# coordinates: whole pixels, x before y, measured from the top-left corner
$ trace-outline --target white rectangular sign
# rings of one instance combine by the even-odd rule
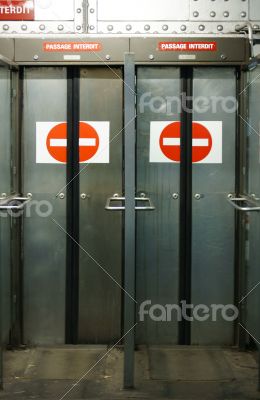
[[[36,122],[36,163],[49,164],[65,164],[67,159],[67,126],[66,122]],[[109,139],[110,133],[110,122],[106,121],[80,121],[79,138],[79,155],[80,163],[109,163],[109,147],[110,143]]]
[[[150,124],[150,163],[167,163],[171,162],[180,163],[181,125],[179,121],[152,121]],[[204,164],[222,163],[222,121],[193,121],[192,160],[195,163],[206,163]]]

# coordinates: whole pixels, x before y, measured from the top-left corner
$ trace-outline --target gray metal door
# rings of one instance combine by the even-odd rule
[[[222,160],[210,163],[193,163],[193,190],[192,251],[192,301],[194,305],[203,304],[209,307],[214,304],[223,305],[234,304],[234,213],[227,201],[228,194],[235,191],[236,126],[237,111],[236,106],[236,73],[234,68],[195,68],[193,75],[194,82],[193,89],[194,105],[199,104],[198,99],[203,99],[204,104],[210,105],[204,109],[200,107],[193,107],[193,121],[214,121],[217,131],[222,134]],[[191,340],[193,344],[228,345],[233,344],[233,323],[226,321],[221,317],[214,321],[208,320],[203,322],[195,320],[192,324]],[[196,194],[200,194],[200,199],[196,198]]]
[[[11,105],[12,101],[11,92],[11,72],[8,67],[0,66],[0,118],[1,122],[0,127],[0,180],[1,184],[0,189],[0,197],[11,195],[11,157],[12,137],[11,130],[12,126],[11,121],[12,117],[11,112],[12,108]],[[1,333],[1,341],[8,343],[11,325],[11,256],[11,250],[10,243],[11,239],[10,232],[10,216],[4,212],[0,212],[0,236],[1,244],[0,267],[0,280],[1,284],[0,291],[0,307],[1,319],[0,323]]]
[[[66,256],[66,164],[42,162],[45,157],[40,157],[40,162],[36,162],[37,157],[36,150],[36,140],[45,133],[44,123],[57,123],[67,121],[67,81],[66,68],[58,67],[41,67],[39,68],[25,68],[24,73],[23,126],[23,193],[32,193],[32,200],[24,218],[24,342],[32,344],[47,344],[64,343],[65,337],[65,277],[66,267],[65,262]],[[45,143],[41,141],[42,145],[37,150],[43,150]],[[65,197],[56,195],[61,192]],[[49,125],[45,128],[49,130]]]
[[[122,258],[122,213],[105,210],[107,199],[115,194],[122,195],[123,153],[122,143],[123,127],[123,87],[122,72],[120,68],[98,68],[81,68],[80,73],[80,120],[92,123],[105,123],[95,126],[100,135],[107,135],[107,129],[109,129],[109,142],[101,143],[102,136],[99,141],[102,162],[98,161],[90,164],[81,164],[80,183],[80,247],[79,296],[79,343],[110,343],[119,339],[121,334]]]
[[[151,301],[147,308],[154,306],[156,311],[151,311],[137,327],[137,342],[151,344],[178,344],[178,325],[176,314],[165,314],[168,305],[179,305],[179,277],[183,272],[179,266],[179,207],[182,200],[178,198],[180,182],[180,163],[165,160],[160,153],[161,141],[158,135],[158,130],[162,129],[168,121],[180,121],[182,108],[181,106],[180,69],[175,67],[138,68],[137,77],[138,106],[137,127],[137,194],[143,193],[153,201],[156,210],[149,212],[137,212],[137,261],[136,265],[137,281],[137,298],[139,305],[146,301]],[[228,194],[235,191],[236,107],[236,77],[234,68],[193,68],[193,109],[192,113],[193,123],[192,134],[194,144],[196,139],[195,122],[207,126],[213,136],[211,154],[215,151],[218,155],[214,160],[214,156],[202,163],[194,162],[192,168],[192,219],[190,223],[192,227],[191,264],[191,305],[204,305],[209,307],[213,304],[228,305],[234,303],[234,213],[227,201]],[[191,335],[190,344],[233,344],[233,323],[225,321],[220,317],[216,322],[211,322],[211,314],[209,320],[203,322],[194,320],[190,325]],[[155,157],[153,151],[158,153]],[[153,144],[154,139],[158,144]]]
[[[137,181],[137,195],[143,194],[151,199],[155,207],[155,211],[137,211],[136,252],[137,298],[138,304],[148,300],[154,305],[178,304],[179,254],[178,256],[179,244],[178,234],[179,230],[179,199],[172,196],[179,193],[179,177],[180,169],[178,163],[151,163],[149,155],[151,123],[161,121],[180,121],[179,101],[181,88],[180,81],[180,69],[173,67],[144,67],[138,69],[137,78]],[[166,344],[176,344],[178,340],[178,325],[175,320],[170,323],[154,321],[150,318],[145,318],[145,321],[137,325],[137,343]]]

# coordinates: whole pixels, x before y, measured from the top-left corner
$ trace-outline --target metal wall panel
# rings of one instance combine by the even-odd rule
[[[259,241],[260,235],[260,214],[252,212],[247,214],[249,225],[248,249],[247,282],[247,291],[242,295],[247,296],[243,302],[246,307],[246,327],[253,336],[259,341],[260,339],[260,322],[258,308],[259,307],[260,295],[259,283],[260,279],[260,271],[259,267],[260,253]],[[260,144],[259,139],[260,120],[259,116],[260,98],[260,82],[259,80],[260,66],[249,74],[248,84],[249,102],[249,119],[247,127],[248,131],[248,176],[249,180],[248,195],[254,195],[256,199],[260,199],[260,155],[259,148]]]
[[[4,193],[8,196],[11,192],[11,78],[10,71],[6,68],[0,67],[0,139],[0,198]],[[10,282],[11,274],[10,241],[10,217],[4,212],[0,212],[0,277],[1,287],[0,291],[1,295],[0,304],[1,308],[2,328],[2,338],[5,344],[8,342],[9,332],[11,324],[11,280]]]
[[[66,193],[66,166],[62,164],[36,164],[36,122],[52,121],[59,122],[66,121],[66,107],[67,85],[65,68],[43,68],[25,69],[24,85],[23,140],[24,145],[23,152],[23,193],[32,193],[32,198],[24,222],[24,337],[25,343],[36,344],[45,344],[64,343],[65,327],[65,268],[66,246],[66,235],[52,219],[57,221],[66,230],[66,199],[62,200],[56,196],[59,191]],[[44,215],[48,209],[53,209],[49,216],[43,217],[39,213],[39,208]],[[45,207],[41,202],[46,201]]]
[[[248,18],[248,0],[238,1],[240,0],[231,0],[223,2],[219,1],[199,0],[195,1],[190,1],[190,20],[209,21],[215,20],[220,21],[238,21],[242,19],[247,20]]]
[[[142,3],[138,0],[127,1],[117,0],[98,0],[98,21],[139,21],[160,20],[164,21],[173,20],[187,20],[189,17],[189,0],[174,0],[174,8],[172,0],[161,0],[160,4],[158,4],[157,0],[142,0]],[[177,9],[179,13],[175,13]]]
[[[249,19],[253,21],[259,21],[260,19],[260,5],[259,0],[249,0]]]
[[[80,192],[87,195],[86,200],[80,199],[80,265],[79,314],[79,343],[111,343],[119,339],[121,334],[121,303],[122,291],[120,287],[122,283],[122,212],[114,212],[105,210],[106,200],[115,193],[122,194],[122,161],[123,97],[123,88],[122,71],[118,68],[82,68],[80,72],[80,121],[110,121],[110,162],[105,164],[82,164],[80,178]]]
[[[109,34],[122,33],[133,34],[184,33],[194,34],[199,33],[233,33],[236,29],[236,25],[250,20],[256,22],[254,26],[259,27],[259,20],[260,6],[258,0],[230,0],[226,1],[198,0],[188,0],[183,1],[175,0],[170,1],[166,0],[160,2],[150,1],[145,1],[139,2],[136,0],[131,2],[114,0],[89,0],[88,15],[88,33],[104,33]]]
[[[149,163],[150,133],[150,121],[179,121],[178,101],[180,97],[180,68],[158,67],[138,68],[137,79],[137,194],[144,193],[150,198],[155,206],[155,211],[137,211],[136,255],[137,299],[139,306],[143,301],[151,300],[152,304],[159,304],[164,306],[168,304],[178,304],[178,298],[179,242],[178,238],[179,230],[179,201],[173,199],[172,195],[179,192],[179,163]],[[176,344],[178,340],[178,325],[174,319],[170,322],[156,322],[145,315],[145,321],[137,324],[137,343],[148,344]],[[143,109],[142,104],[142,95],[150,96],[152,101],[157,97],[157,103],[150,103]],[[151,106],[155,106],[155,113]]]
[[[192,301],[193,305],[202,304],[209,306],[213,304],[234,304],[234,211],[227,201],[228,194],[234,192],[235,176],[235,161],[236,111],[226,112],[222,101],[217,102],[217,107],[212,107],[215,97],[226,99],[231,97],[236,98],[236,78],[234,69],[220,68],[194,68],[194,101],[199,97],[204,98],[211,106],[203,112],[193,109],[193,121],[223,121],[223,142],[222,146],[223,152],[223,159],[222,164],[193,164],[193,194],[202,194],[201,200],[193,199],[193,222],[192,271]],[[196,321],[192,322],[192,344],[229,345],[233,344],[233,323],[224,321],[221,317],[215,322],[208,321],[202,322]]]
[[[35,21],[69,21],[74,20],[74,0],[57,0],[53,1],[47,0],[35,0]]]

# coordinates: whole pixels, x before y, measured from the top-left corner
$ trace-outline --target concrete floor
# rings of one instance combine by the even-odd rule
[[[85,399],[153,399],[198,400],[255,400],[260,399],[260,394],[256,391],[258,371],[256,361],[253,353],[245,353],[239,352],[235,349],[228,349],[193,347],[142,347],[136,353],[136,390],[130,391],[122,391],[123,353],[121,349],[114,349],[106,356],[107,347],[76,346],[74,347],[40,348],[17,351],[9,351],[5,353],[5,390],[0,393],[0,399],[12,400],[45,399],[53,400],[70,399],[78,400]]]

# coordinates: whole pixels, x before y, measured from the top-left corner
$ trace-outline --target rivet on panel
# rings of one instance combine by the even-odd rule
[[[132,29],[132,26],[128,24],[127,26],[126,24],[126,30],[129,31]]]
[[[180,29],[182,30],[180,31],[185,31],[187,29],[186,25],[181,25]]]
[[[200,31],[204,31],[205,30],[205,26],[203,25],[199,25],[199,29]]]
[[[222,55],[220,56],[221,60],[225,61],[227,58],[228,57],[224,54],[220,54]]]
[[[81,11],[81,8],[78,8],[77,11],[77,13],[81,13],[82,9]]]
[[[36,61],[39,60],[39,56],[37,55],[38,54],[34,55],[33,59]]]
[[[9,25],[5,24],[4,26],[3,24],[3,30],[7,31],[8,29],[9,31]]]
[[[229,18],[229,12],[227,11],[226,10],[223,14],[223,16],[227,18],[228,16]]]
[[[77,25],[76,29],[79,30],[81,30],[82,29],[81,25]]]
[[[258,30],[260,27],[260,26],[255,24],[254,26],[253,24],[253,29]]]
[[[41,31],[45,30],[45,25],[43,24],[42,23],[39,27],[39,28]]]
[[[245,13],[247,12],[241,12],[241,14],[240,14],[242,18],[245,18],[247,14]]]
[[[145,25],[144,28],[145,32],[146,31],[150,30],[150,25]]]
[[[108,31],[112,31],[113,29],[113,25],[108,25],[107,28]]]
[[[223,25],[218,25],[217,28],[218,31],[222,31],[223,29]]]
[[[95,11],[92,7],[90,10],[90,13],[94,13]]]
[[[200,16],[199,15],[199,13],[200,12],[197,11],[193,12],[193,16],[196,17]]]
[[[111,58],[110,55],[106,55],[105,57],[107,61],[108,59],[108,62]]]
[[[211,10],[210,15],[211,17],[215,17],[216,16],[216,12],[212,11]]]
[[[64,29],[64,26],[62,25],[58,25],[58,30],[60,31]]]
[[[90,30],[94,30],[96,28],[92,25],[90,25],[89,28]]]
[[[25,31],[26,29],[27,31],[27,24],[26,26],[25,24],[21,26],[21,29]]]
[[[150,60],[154,60],[154,55],[150,54],[149,57]]]
[[[165,31],[169,30],[168,29],[168,24],[167,26],[166,24],[162,26],[162,29]]]

